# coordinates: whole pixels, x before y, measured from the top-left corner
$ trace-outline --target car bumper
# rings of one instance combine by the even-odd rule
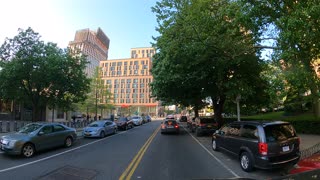
[[[300,155],[296,155],[284,160],[271,162],[269,158],[264,156],[260,156],[256,157],[255,162],[255,166],[262,169],[267,169],[280,168],[296,164],[299,160],[300,159]]]
[[[96,132],[83,132],[83,136],[86,137],[99,137],[100,136],[100,132],[98,131]]]
[[[162,131],[160,132],[165,133],[179,133],[179,129],[175,128],[165,128],[160,130]]]
[[[17,147],[9,148],[4,145],[0,145],[0,147],[1,151],[6,153],[9,154],[16,155],[20,155],[21,153],[21,148]]]
[[[200,133],[205,134],[213,134],[216,130],[216,128],[212,129],[204,128],[199,128]]]

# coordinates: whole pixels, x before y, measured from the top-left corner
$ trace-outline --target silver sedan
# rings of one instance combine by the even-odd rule
[[[83,130],[83,136],[86,137],[98,137],[102,138],[106,136],[106,135],[113,134],[117,133],[117,124],[112,121],[108,120],[101,120],[90,123],[87,127],[86,126]]]
[[[70,128],[61,124],[55,123],[50,123],[41,122],[37,123],[31,123],[21,128],[18,132],[5,135],[0,138],[0,149],[5,152],[9,154],[15,154],[19,155],[21,154],[26,157],[30,157],[34,155],[35,152],[60,146],[70,147],[74,142],[77,138],[76,131],[74,128]]]

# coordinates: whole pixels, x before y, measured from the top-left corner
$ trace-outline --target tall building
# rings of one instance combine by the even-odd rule
[[[108,59],[108,53],[110,40],[100,28],[98,28],[97,31],[92,31],[89,29],[84,29],[76,31],[74,41],[70,41],[69,43],[69,47],[73,49],[79,49],[83,54],[87,55],[87,60],[90,62],[88,63],[85,71],[88,76],[88,77],[92,77],[96,67],[98,67],[100,63],[100,60],[107,59]]]
[[[152,57],[155,52],[154,48],[131,48],[131,58],[126,59],[104,60],[100,61],[100,66],[102,69],[102,78],[107,86],[108,85],[109,90],[113,95],[111,102],[115,105],[117,113],[122,115],[131,114],[145,114],[156,115],[157,108],[158,102],[153,98],[151,98],[151,92],[149,84],[153,81],[153,77],[150,71],[152,67]]]

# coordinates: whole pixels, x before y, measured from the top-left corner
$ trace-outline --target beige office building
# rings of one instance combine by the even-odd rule
[[[151,91],[149,85],[153,80],[153,77],[150,71],[152,67],[152,57],[155,53],[154,48],[151,48],[131,48],[131,58],[127,59],[123,59],[105,60],[100,61],[100,66],[102,69],[102,77],[106,85],[108,85],[110,91],[113,95],[111,102],[115,105],[117,114],[125,115],[138,114],[149,114],[153,116],[156,115],[157,111],[158,102],[153,98],[151,98]]]
[[[98,28],[97,31],[93,31],[89,29],[86,29],[78,30],[75,35],[74,41],[70,41],[69,43],[69,47],[73,49],[77,49],[80,50],[83,54],[87,55],[87,59],[89,63],[86,68],[85,71],[88,76],[88,77],[92,77],[95,70],[99,65],[100,64],[100,60],[107,59],[108,59],[108,53],[110,40],[100,28]]]

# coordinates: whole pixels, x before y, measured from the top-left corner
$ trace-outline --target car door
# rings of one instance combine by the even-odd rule
[[[112,132],[111,125],[112,123],[108,121],[104,124],[104,127],[106,134],[111,134]]]
[[[54,139],[53,126],[51,125],[44,125],[39,131],[35,139],[34,138],[34,142],[36,145],[38,150],[47,149],[53,147],[55,144]]]
[[[66,137],[67,133],[66,135],[66,130],[62,125],[56,124],[57,125],[53,125],[53,132],[54,130],[53,134],[54,133],[53,137],[55,146],[60,146],[64,145]]]
[[[231,124],[229,127],[229,128],[224,140],[225,148],[226,149],[231,152],[236,154],[237,153],[239,148],[241,145],[241,141],[239,141],[240,133],[240,124]]]
[[[226,125],[224,126],[220,129],[218,134],[215,136],[217,136],[216,141],[217,141],[217,145],[223,148],[225,148],[225,137],[228,131],[229,127],[230,126]]]

